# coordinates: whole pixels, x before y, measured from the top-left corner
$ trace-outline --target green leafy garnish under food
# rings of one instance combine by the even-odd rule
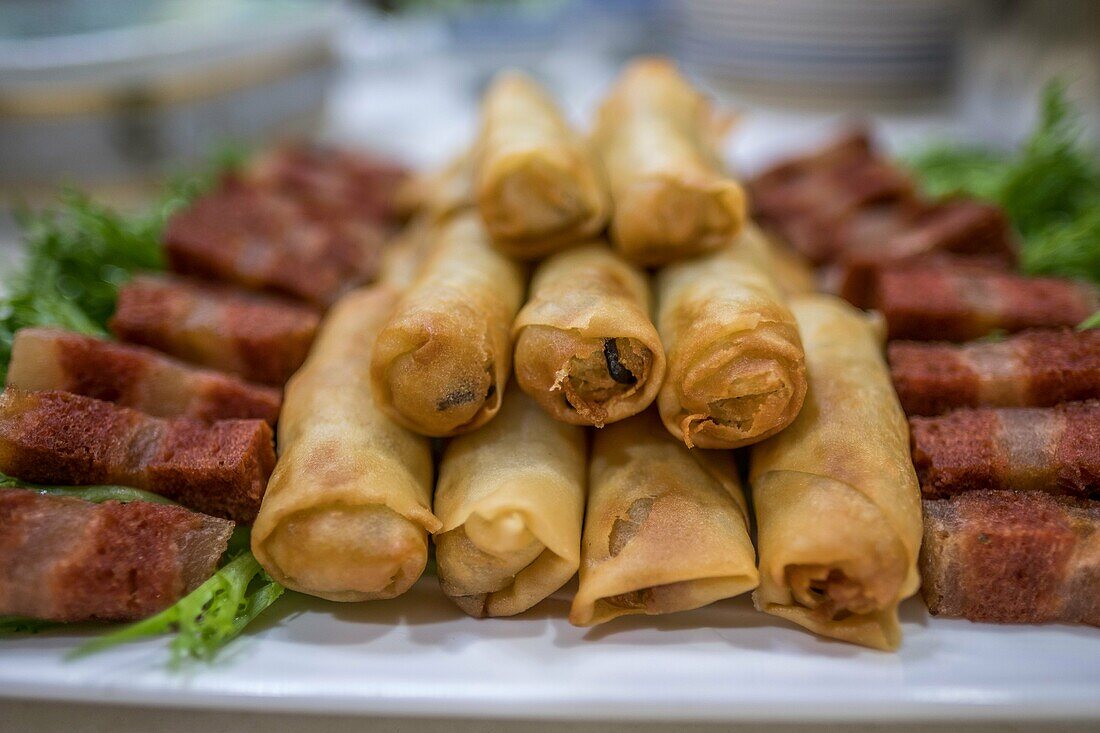
[[[123,503],[138,501],[165,504],[173,504],[177,503],[162,496],[130,487],[110,485],[74,486],[47,486],[28,483],[0,473],[0,488],[20,488],[44,495],[72,497],[95,503],[101,503],[114,500]]]
[[[119,286],[138,272],[164,269],[161,236],[171,214],[211,187],[223,171],[240,163],[240,155],[234,150],[220,156],[207,173],[175,181],[151,208],[134,215],[124,215],[73,190],[62,194],[56,207],[43,212],[19,214],[27,252],[21,266],[4,277],[0,302],[0,382],[5,375],[16,330],[31,326],[57,326],[82,333],[107,335],[106,323],[114,311]],[[79,653],[89,653],[137,638],[175,632],[171,646],[176,660],[186,656],[209,659],[283,593],[283,587],[268,577],[249,550],[249,528],[239,525],[230,539],[225,564],[201,586],[162,613],[133,625],[110,631],[80,648]],[[49,495],[70,496],[96,502],[113,500],[175,503],[155,494],[121,486],[39,486],[0,474],[0,487],[17,487]],[[55,622],[9,617],[0,619],[0,633],[31,633],[61,626]]]
[[[225,170],[239,164],[239,155],[230,151],[218,156],[205,172],[173,180],[150,207],[135,214],[125,214],[92,200],[88,195],[72,189],[61,192],[56,206],[37,212],[21,211],[17,215],[24,243],[24,257],[19,267],[4,275],[0,300],[0,382],[4,378],[10,358],[14,335],[20,328],[34,326],[55,326],[86,334],[107,335],[106,323],[114,311],[119,286],[138,272],[164,270],[161,234],[171,214],[211,187]]]
[[[282,595],[284,588],[268,576],[250,551],[237,556],[191,593],[161,613],[123,628],[109,632],[86,643],[74,651],[74,656],[81,656],[147,637],[175,632],[175,637],[171,643],[173,664],[178,664],[186,658],[211,659],[220,648],[239,635],[250,622]]]
[[[1082,331],[1091,329],[1100,328],[1100,311],[1098,311],[1077,326],[1077,331]]]
[[[937,146],[918,155],[911,161],[925,190],[932,196],[962,194],[992,201],[1003,207],[1023,239],[1021,262],[1024,271],[1030,274],[1049,274],[1087,279],[1100,282],[1100,156],[1082,141],[1082,130],[1077,113],[1067,99],[1064,84],[1053,80],[1043,91],[1039,126],[1016,152],[1001,153],[969,147]]]

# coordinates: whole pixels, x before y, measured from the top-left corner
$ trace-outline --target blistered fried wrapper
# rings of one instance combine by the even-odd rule
[[[589,239],[602,231],[608,220],[610,201],[602,166],[586,140],[572,129],[545,91],[527,75],[507,71],[496,78],[483,98],[481,131],[474,153],[474,184],[476,201],[488,231],[497,246],[511,256],[523,259],[537,259],[572,243]]]
[[[804,355],[798,329],[785,297],[771,273],[764,243],[748,229],[733,245],[708,256],[668,266],[657,275],[658,327],[668,360],[668,372],[657,401],[667,429],[691,447],[734,449],[762,440],[789,425],[801,407],[806,391]]]
[[[423,172],[410,176],[400,184],[395,194],[398,209],[406,219],[421,217],[434,222],[441,222],[475,206],[474,193],[474,155],[470,150],[464,150],[449,161],[440,169]]]
[[[395,421],[423,435],[442,437],[470,431],[488,422],[498,411],[511,368],[512,349],[511,328],[526,287],[523,269],[493,248],[479,219],[472,212],[454,217],[431,231],[430,253],[377,338],[370,363],[371,385],[377,405]]]
[[[727,174],[718,147],[728,123],[717,116],[708,101],[680,75],[673,64],[660,58],[639,59],[628,66],[600,107],[592,136],[610,181],[613,209],[611,239],[622,256],[643,265],[660,265],[722,247],[741,230],[746,218],[746,200],[742,187]]]
[[[595,432],[589,472],[589,495],[582,543],[579,588],[572,605],[570,622],[584,627],[629,614],[661,614],[693,609],[752,590],[758,583],[754,551],[749,535],[746,505],[730,452],[690,450],[667,434],[653,409]]]
[[[251,534],[252,550],[273,579],[294,590],[332,600],[353,601],[390,598],[405,592],[421,575],[428,557],[428,533],[438,530],[441,522],[430,512],[433,471],[428,440],[390,421],[374,404],[367,375],[372,343],[397,298],[389,288],[379,287],[350,292],[328,313],[306,363],[288,384],[279,423],[279,458]]]
[[[533,276],[530,299],[517,316],[514,328],[515,344],[515,372],[519,385],[556,419],[578,425],[604,426],[644,410],[655,398],[665,376],[665,355],[660,339],[649,315],[650,297],[646,275],[614,254],[604,243],[592,243],[553,256],[541,264]]]
[[[822,635],[883,650],[897,649],[901,638],[897,606],[919,588],[917,562],[922,533],[920,494],[910,455],[908,424],[894,392],[882,353],[882,324],[833,296],[813,295],[792,299],[792,308],[802,330],[810,385],[803,409],[791,427],[752,448],[750,476],[757,520],[761,584],[754,597],[757,608],[803,626]]]
[[[453,439],[443,455],[434,506],[443,526],[434,538],[441,588],[456,604],[473,617],[508,616],[527,610],[563,586],[576,573],[580,560],[580,544],[585,496],[586,445],[583,429],[554,420],[518,389],[506,395],[500,414],[481,430]]]

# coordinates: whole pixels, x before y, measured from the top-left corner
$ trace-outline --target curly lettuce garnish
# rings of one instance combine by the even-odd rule
[[[117,630],[111,631],[86,643],[73,652],[73,656],[83,656],[139,639],[170,633],[176,634],[170,644],[173,665],[177,665],[187,658],[211,660],[220,649],[237,636],[262,612],[283,594],[284,588],[268,576],[251,552],[245,551],[218,570],[212,577],[175,604],[159,614]]]
[[[1056,80],[1047,85],[1042,94],[1040,120],[1035,131],[1016,152],[1004,153],[943,144],[919,154],[911,161],[925,190],[933,196],[962,194],[992,201],[1003,207],[1023,239],[1022,266],[1026,273],[1067,276],[1100,282],[1100,156],[1084,144],[1078,113],[1068,101],[1064,84]]]

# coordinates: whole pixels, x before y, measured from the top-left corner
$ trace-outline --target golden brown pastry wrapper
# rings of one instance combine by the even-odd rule
[[[791,305],[802,329],[810,386],[802,411],[790,427],[752,449],[750,473],[758,528],[761,584],[753,599],[759,609],[787,619],[823,635],[884,650],[896,649],[902,638],[896,610],[900,601],[915,593],[919,584],[917,562],[922,532],[920,493],[910,456],[908,425],[893,388],[881,350],[881,325],[835,297],[823,295],[795,297]]]
[[[746,223],[742,236],[756,239],[766,253],[768,260],[768,269],[784,294],[789,298],[796,295],[811,294],[819,291],[817,279],[812,265],[809,260],[784,243],[760,229],[756,224],[750,221]]]
[[[511,368],[511,325],[524,293],[525,277],[521,268],[491,247],[479,218],[471,213],[456,216],[434,229],[435,242],[414,283],[407,289],[377,339],[370,364],[371,383],[376,402],[393,420],[421,434],[437,437],[455,435],[481,427],[497,413]]]
[[[439,223],[427,214],[417,214],[391,241],[383,253],[379,272],[378,281],[392,287],[398,291],[403,291],[414,283],[421,269],[431,252],[432,246],[436,240],[435,230]]]
[[[570,623],[583,626],[598,624],[628,614],[660,614],[691,609],[752,590],[758,584],[754,551],[748,532],[748,514],[730,452],[691,451],[670,437],[653,409],[595,432],[589,475],[589,495],[582,543],[579,587],[571,608]]]
[[[408,177],[399,187],[395,195],[398,209],[407,218],[422,217],[434,222],[440,222],[475,206],[474,189],[474,155],[469,151],[463,151],[440,169],[421,173]]]
[[[583,429],[554,420],[518,389],[506,395],[500,414],[484,428],[451,440],[443,455],[434,506],[443,526],[434,538],[441,589],[472,617],[507,616],[525,611],[563,586],[576,572],[580,559],[580,543],[585,497],[586,445]]]
[[[515,371],[518,384],[555,418],[573,424],[603,426],[644,410],[655,398],[665,376],[665,352],[649,315],[649,287],[645,274],[616,256],[604,244],[592,243],[553,256],[542,263],[533,275],[530,298],[515,320]]]
[[[730,247],[707,256],[665,267],[657,276],[658,310],[657,324],[668,360],[668,373],[657,399],[667,429],[691,447],[732,449],[759,441],[786,427],[798,413],[806,392],[804,357],[798,329],[781,290],[767,269],[768,261],[760,239],[743,235]]]
[[[497,76],[484,97],[482,129],[475,151],[475,198],[485,224],[496,246],[511,256],[523,259],[538,259],[564,246],[596,236],[606,225],[611,204],[602,168],[586,140],[573,131],[546,92],[528,76],[512,71]]]
[[[628,259],[643,265],[660,265],[722,247],[738,234],[746,218],[746,200],[742,188],[724,171],[718,146],[722,125],[707,100],[682,77],[670,61],[655,58],[637,60],[628,66],[599,109],[593,136],[609,179],[613,205],[610,236],[618,251]]]
[[[432,465],[428,440],[391,422],[374,406],[367,377],[367,367],[374,338],[395,302],[395,294],[384,286],[350,292],[327,314],[307,361],[288,383],[279,422],[279,458],[251,534],[252,551],[273,578],[291,589],[332,600],[353,601],[388,598],[402,594],[422,574],[427,558],[427,535],[441,525],[431,511]]]

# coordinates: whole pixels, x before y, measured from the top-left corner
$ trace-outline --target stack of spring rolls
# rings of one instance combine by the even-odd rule
[[[823,635],[881,649],[895,649],[901,640],[896,607],[917,590],[921,517],[917,478],[909,459],[908,428],[882,355],[881,324],[835,298],[813,294],[808,267],[747,221],[745,194],[720,161],[723,120],[667,60],[643,58],[629,65],[600,106],[590,135],[581,134],[534,79],[512,71],[498,76],[483,97],[481,128],[469,148],[443,170],[414,179],[398,195],[413,220],[381,260],[382,284],[346,295],[326,317],[305,365],[288,385],[279,425],[279,459],[252,534],[254,553],[272,576],[293,589],[335,600],[390,598],[407,590],[426,566],[431,536],[441,589],[462,610],[475,617],[519,615],[579,577],[569,617],[578,626],[601,624],[624,614],[671,614],[753,591],[757,608]],[[735,463],[751,457],[751,497]],[[430,438],[445,440],[433,471]],[[752,498],[759,546],[754,547]]]
[[[823,150],[775,166],[752,182],[758,216],[793,246],[822,264],[825,278],[852,304],[876,307],[885,317],[889,337],[888,356],[893,383],[910,424],[912,457],[920,485],[925,521],[920,563],[924,598],[933,614],[1004,623],[1075,622],[1100,625],[1100,391],[1100,330],[1072,329],[1100,307],[1100,294],[1092,283],[1016,273],[1016,241],[1005,213],[992,204],[961,198],[926,202],[914,191],[903,171],[875,152],[866,133],[845,136]],[[761,553],[768,542],[761,519]]]

